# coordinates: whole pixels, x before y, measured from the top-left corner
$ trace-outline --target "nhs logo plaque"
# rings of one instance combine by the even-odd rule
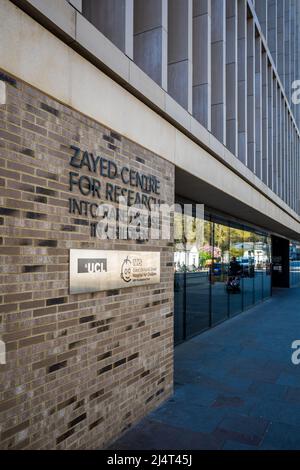
[[[127,251],[105,250],[88,250],[70,249],[70,294],[93,292],[128,287],[158,283],[160,282],[160,252]]]

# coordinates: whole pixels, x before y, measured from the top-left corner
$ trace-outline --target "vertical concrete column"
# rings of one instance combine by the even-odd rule
[[[291,95],[291,44],[290,40],[291,30],[291,15],[290,0],[285,0],[285,7],[284,16],[285,20],[284,35],[284,43],[285,63],[285,67],[284,71],[285,77],[284,82],[285,80],[285,93],[290,101]]]
[[[299,159],[300,155],[298,153],[298,149],[299,139],[296,131],[295,130],[294,145],[294,157],[295,167],[294,174],[295,172],[294,185],[294,198],[295,210],[298,214],[299,212],[299,204],[298,206],[299,198]]]
[[[299,215],[300,213],[300,207],[299,205],[300,199],[299,180],[300,176],[299,169],[299,160],[300,156],[299,149],[299,139],[296,133],[295,142],[295,169],[296,167],[295,174],[295,188],[294,192],[295,196],[295,210]]]
[[[299,186],[300,172],[300,162],[299,164],[300,156],[300,142],[298,137],[297,136],[296,149],[296,161],[297,169],[296,173],[297,177],[297,181],[295,193],[296,197],[296,211],[300,216],[300,190]]]
[[[273,179],[274,164],[273,163],[273,142],[274,144],[273,127],[274,121],[273,114],[274,110],[273,103],[273,72],[271,64],[268,61],[267,70],[267,78],[268,86],[267,84],[268,94],[268,184],[271,189],[274,190]]]
[[[284,18],[285,4],[285,0],[277,0],[277,67],[278,73],[280,77],[284,87],[285,87],[285,83],[284,78],[285,78],[284,69],[285,60],[284,47],[284,33],[285,23]]]
[[[294,137],[293,152],[293,169],[292,173],[293,181],[293,190],[292,197],[294,205],[294,209],[297,213],[298,208],[297,205],[297,187],[299,187],[298,171],[297,162],[297,135],[294,128],[294,126],[291,122],[291,126],[293,133]]]
[[[295,148],[294,146],[295,150],[295,174],[296,174],[295,178],[296,184],[294,190],[294,199],[295,209],[294,209],[299,215],[299,207],[298,202],[299,198],[298,191],[299,183],[297,186],[297,181],[299,181],[298,158],[299,160],[298,147],[298,140],[296,137]]]
[[[283,142],[284,138],[283,133],[283,111],[282,94],[280,89],[279,91],[279,98],[280,116],[280,120],[279,124],[280,128],[280,138],[279,163],[279,195],[282,199],[283,193],[283,157],[284,159],[283,152]]]
[[[279,87],[278,87],[277,91],[278,97],[278,102],[277,100],[278,108],[277,112],[278,120],[278,142],[277,140],[278,148],[277,161],[278,167],[277,165],[278,186],[278,194],[281,198],[282,192],[282,106],[281,91]]]
[[[292,172],[294,164],[293,157],[293,149],[292,145],[294,145],[294,141],[290,137],[289,131],[290,132],[292,131],[291,126],[291,120],[285,104],[286,114],[285,124],[286,134],[286,139],[285,141],[287,157],[286,168],[286,197],[287,203],[292,204],[293,185],[293,179]]]
[[[298,214],[299,212],[299,177],[300,179],[299,170],[299,157],[300,159],[299,150],[299,138],[295,129],[294,130],[294,147],[293,145],[294,151],[294,159],[295,163],[294,178],[294,186],[293,190],[295,205],[295,210]]]
[[[267,31],[268,41],[268,45],[274,61],[275,65],[277,65],[277,0],[267,0],[267,9],[268,7],[267,16],[267,23],[268,27]]]
[[[256,145],[256,156],[255,173],[260,179],[262,176],[262,44],[261,37],[256,29],[255,42],[255,123]]]
[[[193,115],[198,121],[210,131],[211,129],[211,0],[194,0],[193,3]]]
[[[238,67],[237,60],[238,62],[237,39],[237,0],[227,0],[226,5],[226,144],[228,149],[236,156],[238,152]]]
[[[268,185],[268,159],[269,155],[268,150],[268,117],[269,119],[268,110],[268,59],[267,54],[265,50],[263,50],[262,55],[262,179],[265,184]]]
[[[293,158],[293,150],[292,146],[294,143],[290,137],[289,133],[291,130],[291,121],[286,107],[286,121],[285,125],[286,131],[286,151],[287,155],[286,174],[286,199],[288,204],[293,204],[292,199],[293,187],[293,183],[292,170],[294,165]]]
[[[212,134],[226,146],[226,3],[222,0],[212,0],[211,6],[212,8],[211,23],[212,27],[211,34],[211,48],[212,82],[211,114],[212,124]]]
[[[293,194],[292,194],[294,206],[294,210],[297,212],[298,209],[297,204],[297,185],[299,188],[299,179],[297,179],[298,172],[297,163],[297,135],[292,124],[292,127],[294,135],[293,155],[294,166],[293,164],[293,171],[292,175],[294,179],[293,182]]]
[[[4,105],[6,104],[7,94],[6,83],[4,81],[0,81],[0,105]]]
[[[157,83],[167,91],[167,70],[168,66],[167,53],[167,30],[168,26],[167,11],[168,2],[164,0],[134,0],[134,60],[139,67]]]
[[[297,180],[296,193],[297,200],[296,202],[297,212],[300,216],[300,189],[299,185],[300,175],[300,162],[299,164],[300,156],[300,141],[298,137],[297,139],[297,159],[296,157],[297,165]]]
[[[268,4],[267,0],[260,1],[258,0],[255,5],[255,9],[261,28],[264,35],[267,40],[268,30],[267,26],[268,22],[267,20],[268,16]]]
[[[294,166],[294,135],[293,131],[292,122],[286,108],[286,126],[285,124],[286,132],[286,182],[285,180],[286,188],[286,202],[294,209],[294,176],[293,174],[295,169]]]
[[[285,138],[286,140],[285,127],[286,118],[285,113],[285,103],[283,95],[281,93],[282,120],[282,134],[281,155],[281,176],[282,180],[281,193],[281,197],[284,201],[285,199],[285,193],[286,165],[286,161],[287,157],[286,152],[286,145]]]
[[[247,164],[250,169],[255,173],[255,25],[254,20],[250,13],[247,19]]]
[[[190,112],[192,112],[192,13],[192,0],[169,0],[168,3],[168,92],[178,103]]]
[[[297,162],[297,137],[296,130],[293,123],[291,121],[290,124],[291,131],[293,135],[292,157],[293,163],[293,167],[291,171],[291,176],[293,180],[293,185],[291,197],[293,201],[294,209],[296,212],[297,210],[297,185],[299,188],[299,180],[297,177],[298,173]]]
[[[295,143],[293,133],[292,123],[290,119],[288,119],[287,122],[287,132],[288,140],[287,138],[288,154],[289,152],[288,159],[288,168],[287,166],[288,173],[287,202],[294,210],[295,205],[294,196],[295,191],[294,190],[294,175],[295,171],[294,158],[294,147]]]
[[[282,96],[282,154],[281,158],[282,164],[282,198],[286,203],[287,197],[287,174],[288,154],[288,149],[286,139],[287,138],[286,131],[286,111],[285,102]]]
[[[294,161],[294,148],[295,142],[293,136],[293,129],[292,122],[290,118],[289,114],[286,107],[286,143],[288,154],[288,158],[289,162],[287,164],[287,180],[288,178],[286,194],[287,192],[287,202],[294,206],[294,176],[293,174],[295,170]]]
[[[291,53],[292,59],[291,64],[292,68],[291,73],[291,81],[293,81],[297,78],[295,77],[296,73],[295,67],[296,63],[296,4],[296,0],[291,0]]]
[[[300,3],[298,0],[296,3],[296,79],[300,79]],[[296,105],[295,116],[296,121],[297,125],[300,130],[300,105]]]
[[[296,191],[295,182],[296,182],[295,177],[296,170],[295,159],[295,149],[296,141],[294,137],[293,127],[293,123],[289,118],[288,123],[288,132],[291,133],[287,135],[293,135],[293,142],[290,142],[290,149],[291,167],[289,170],[289,177],[291,184],[289,195],[290,204],[295,211],[295,189]],[[288,139],[288,143],[289,141],[291,139]]]
[[[247,0],[238,0],[238,8],[237,12],[238,18],[238,157],[243,163],[247,164]]]
[[[124,45],[124,51],[127,56],[132,59],[133,59],[133,18],[134,9],[133,0],[125,0],[125,29],[124,34],[125,38]]]
[[[291,164],[291,168],[289,168],[289,175],[290,185],[291,187],[289,193],[289,198],[290,204],[295,211],[295,175],[296,171],[295,158],[295,139],[293,139],[293,142],[290,142],[290,152]],[[293,126],[291,121],[289,118],[288,123],[288,132],[292,133],[293,135]],[[288,139],[289,143],[290,139]]]
[[[133,58],[133,0],[82,0],[82,12],[85,17],[110,40],[131,59]]]
[[[277,89],[278,87],[276,78],[274,74],[272,79],[273,85],[273,130],[272,128],[273,136],[273,191],[278,195],[278,96]]]
[[[291,0],[291,32],[290,36],[291,40],[291,74],[289,88],[290,86],[290,95],[292,92],[292,84],[293,82],[296,78],[296,8],[295,0]],[[295,110],[295,105],[291,102],[291,106],[293,113]],[[297,77],[299,79],[300,77]]]
[[[300,179],[300,142],[299,137],[300,136],[296,135],[296,143],[295,147],[296,155],[295,153],[296,165],[296,179],[295,190],[296,202],[295,200],[296,207],[296,211],[300,216],[300,187],[299,183]]]
[[[296,137],[296,161],[297,165],[296,178],[295,192],[296,196],[296,208],[297,214],[299,214],[300,216],[300,187],[299,183],[300,179],[300,140],[298,134]]]
[[[298,170],[297,175],[298,173],[297,186],[297,212],[300,216],[300,190],[299,183],[298,183],[300,179],[300,162],[299,164],[300,156],[300,142],[298,137],[297,142],[297,162]]]
[[[293,194],[294,200],[294,209],[297,213],[298,212],[297,199],[297,186],[299,186],[299,183],[297,184],[298,180],[299,182],[298,176],[297,156],[297,135],[295,135],[294,150],[294,175],[295,173],[294,182],[294,190]]]

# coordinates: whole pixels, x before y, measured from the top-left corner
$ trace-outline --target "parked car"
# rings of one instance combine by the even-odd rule
[[[254,275],[254,258],[243,258],[245,257],[238,259],[239,264],[240,263],[244,277],[253,277]]]
[[[224,263],[218,262],[214,262],[211,266],[211,278],[212,282],[214,281],[225,282],[226,278],[227,280],[228,270],[228,265]]]
[[[222,267],[222,263],[213,263],[212,266],[212,271],[213,275],[217,276],[221,276],[222,272],[223,272]]]

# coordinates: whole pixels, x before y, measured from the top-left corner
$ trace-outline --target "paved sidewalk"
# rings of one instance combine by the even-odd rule
[[[291,361],[291,343],[296,339],[300,339],[300,288],[293,288],[289,290],[277,290],[273,298],[254,308],[175,348],[175,393],[170,399],[129,431],[110,447],[115,450],[170,449],[300,449],[300,366],[293,365]]]

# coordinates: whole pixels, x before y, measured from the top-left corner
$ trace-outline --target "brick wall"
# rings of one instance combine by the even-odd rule
[[[68,210],[70,158],[73,152],[69,145],[75,145],[140,171],[157,176],[161,182],[161,200],[172,204],[174,195],[174,168],[170,163],[88,118],[66,107],[29,86],[0,74],[0,78],[6,82],[7,99],[5,104],[0,106],[0,274],[0,336],[6,344],[7,363],[0,366],[0,448],[5,449],[37,449],[102,448],[165,399],[172,391],[173,369],[173,249],[171,241],[101,241],[91,237],[88,217],[71,215]],[[152,285],[89,294],[69,295],[69,248],[161,250],[161,283]]]

